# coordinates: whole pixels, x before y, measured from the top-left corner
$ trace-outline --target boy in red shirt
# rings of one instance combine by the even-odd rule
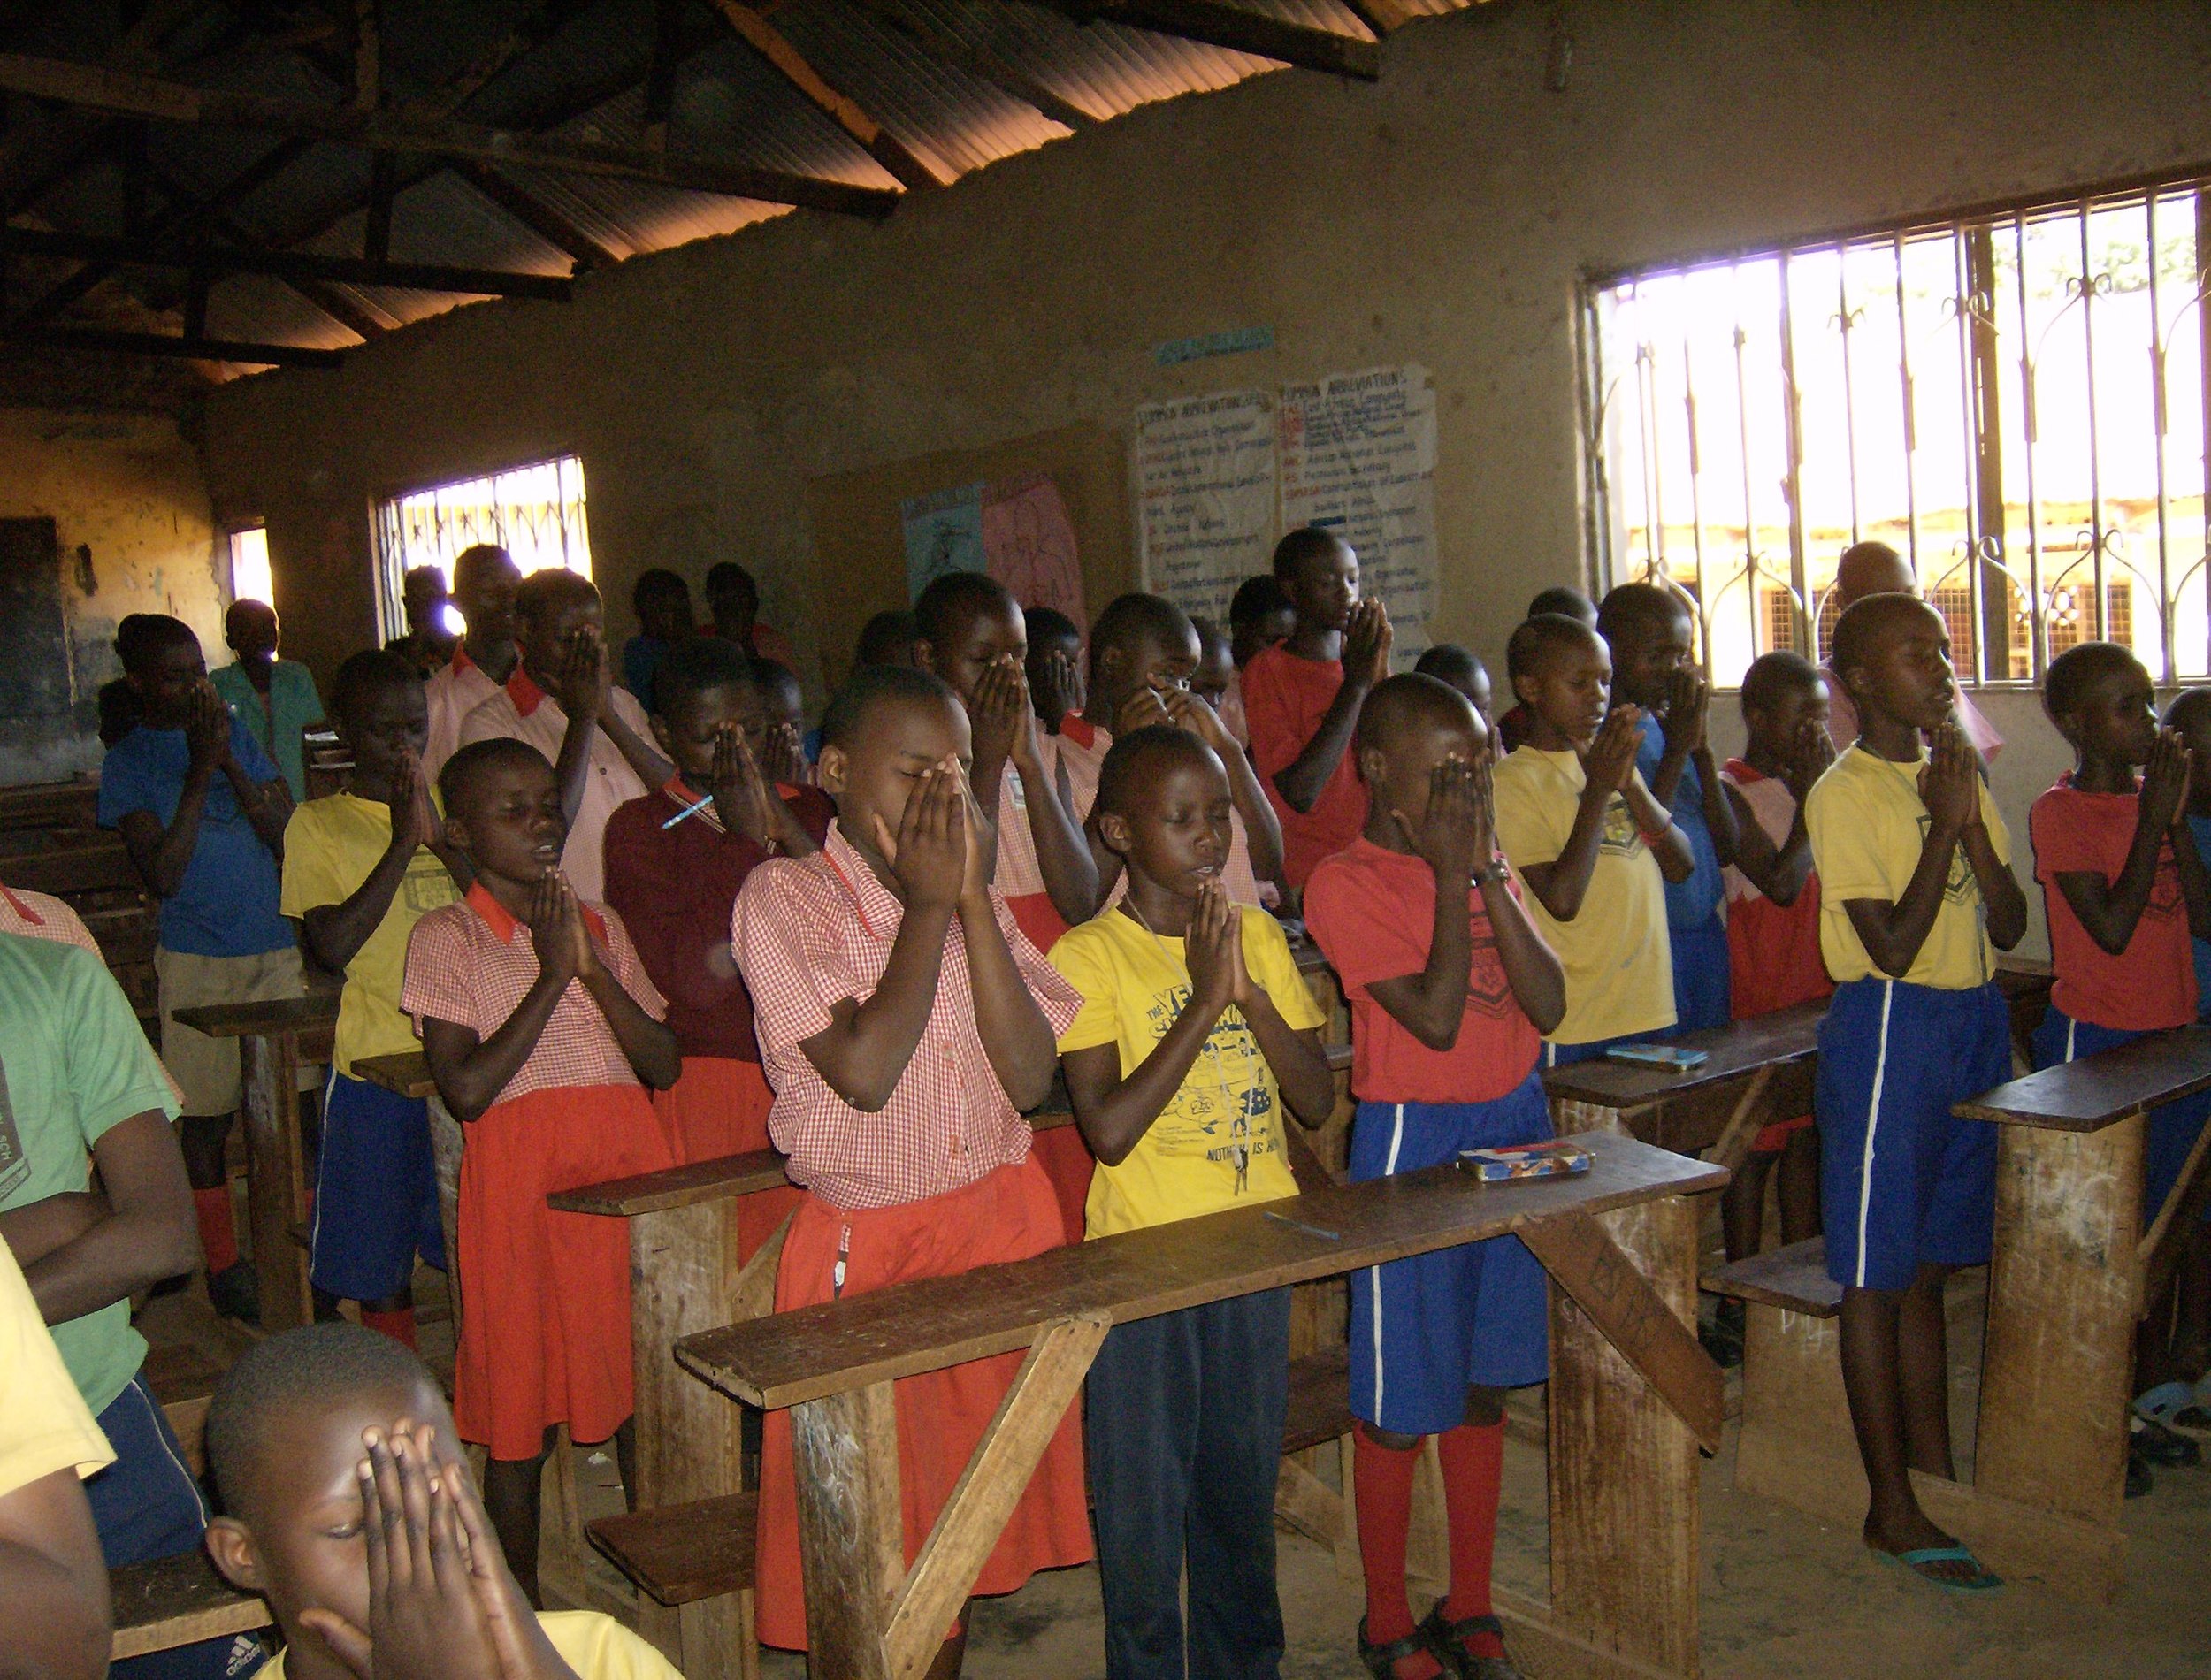
[[[1817,667],[1794,652],[1776,651],[1755,660],[1744,676],[1740,699],[1747,737],[1744,757],[1727,761],[1718,779],[1733,807],[1739,836],[1735,860],[1725,870],[1733,1019],[1748,1019],[1832,995],[1833,989],[1819,948],[1819,891],[1802,801],[1836,755],[1826,729],[1829,691]],[[1765,1184],[1778,1161],[1781,1236],[1787,1244],[1818,1233],[1818,1140],[1809,1114],[1765,1126],[1722,1198],[1723,1232],[1730,1261],[1758,1252]],[[1720,1317],[1733,1328],[1733,1350],[1740,1355],[1742,1303],[1725,1302]]]
[[[1244,668],[1241,679],[1255,766],[1283,832],[1285,880],[1291,889],[1302,889],[1320,860],[1356,839],[1367,815],[1367,792],[1359,783],[1350,749],[1361,703],[1389,674],[1392,639],[1386,610],[1379,599],[1360,599],[1358,555],[1340,534],[1307,526],[1285,536],[1274,552],[1274,569],[1296,612],[1296,625],[1287,640],[1256,655]]]
[[[2192,755],[2174,732],[2159,729],[2152,679],[2123,646],[2096,641],[2069,649],[2051,663],[2045,680],[2045,710],[2076,752],[2077,768],[2037,799],[2029,814],[2038,881],[2044,890],[2056,983],[2032,1047],[2038,1069],[2068,1062],[2198,1019],[2192,935],[2211,934],[2211,888],[2185,817]],[[2160,1106],[2147,1116],[2142,1212],[2145,1225],[2156,1218],[2211,1111],[2211,1093]],[[2170,1297],[2146,1311],[2137,1350],[2138,1394],[2169,1378],[2166,1340],[2172,1317]],[[2198,1462],[2193,1442],[2154,1424],[2137,1421],[2132,1447],[2135,1459],[2170,1465]],[[2131,1492],[2147,1482],[2146,1468],[2131,1464]]]
[[[663,655],[655,673],[653,734],[677,769],[666,787],[622,806],[608,822],[606,844],[607,898],[625,922],[654,987],[669,1003],[668,1020],[683,1056],[683,1076],[654,1101],[678,1164],[767,1149],[770,1092],[761,1071],[751,1004],[731,953],[730,927],[736,895],[752,869],[772,855],[805,856],[817,850],[834,810],[816,789],[769,783],[752,742],[761,724],[762,702],[744,654],[718,637],[679,642]],[[769,1193],[740,1203],[740,1248],[748,1255],[788,1210],[792,1198]]]
[[[808,1194],[792,1220],[777,1268],[777,1311],[1033,1256],[1065,1241],[1060,1212],[1021,1114],[1049,1094],[1058,1042],[1083,1001],[1021,933],[990,878],[982,819],[968,790],[968,724],[954,694],[934,676],[907,667],[859,670],[824,715],[820,776],[838,813],[818,854],[761,864],[738,895],[732,943],[754,1002],[764,1066],[776,1092],[769,1132]],[[897,1381],[904,1553],[913,1560],[1021,1364],[1017,1353]],[[978,1596],[1013,1592],[1036,1570],[1082,1562],[1091,1554],[1079,1439],[1072,1410],[1063,1420],[977,1579]],[[807,1646],[790,1413],[774,1411],[765,1418],[759,1509],[757,1623],[762,1643],[790,1649]],[[957,1674],[961,1632],[930,1672]]]
[[[1494,842],[1490,731],[1469,701],[1439,680],[1411,673],[1385,680],[1367,697],[1358,725],[1357,765],[1372,798],[1362,835],[1315,868],[1305,896],[1306,923],[1335,967],[1350,1001],[1354,1030],[1352,1179],[1364,1180],[1435,1165],[1465,1149],[1537,1142],[1553,1134],[1538,1065],[1542,1034],[1555,1028],[1565,1012],[1565,973],[1520,905],[1518,884]],[[1358,1638],[1362,1660],[1381,1680],[1422,1680],[1504,1658],[1489,1588],[1501,1474],[1503,1389],[1546,1380],[1548,1287],[1542,1268],[1516,1237],[1442,1250],[1354,1274],[1350,1292],[1356,1506],[1368,1603]],[[1412,1484],[1421,1436],[1439,1435],[1451,1554],[1450,1593],[1416,1629],[1404,1579]]]

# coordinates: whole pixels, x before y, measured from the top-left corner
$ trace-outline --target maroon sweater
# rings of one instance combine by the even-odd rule
[[[684,1057],[718,1058],[759,1062],[752,1004],[740,978],[722,976],[708,966],[708,954],[718,948],[726,960],[730,948],[732,905],[746,876],[769,854],[749,839],[720,830],[704,812],[665,830],[661,825],[684,807],[664,789],[624,804],[609,820],[605,836],[605,897],[623,919],[656,988],[669,1002],[667,1019]],[[784,789],[786,800],[817,844],[824,838],[835,806],[817,788]]]

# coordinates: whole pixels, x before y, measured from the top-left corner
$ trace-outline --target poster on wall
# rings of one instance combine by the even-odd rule
[[[984,569],[982,512],[983,485],[977,482],[901,500],[900,514],[907,557],[909,600],[915,599],[937,577],[953,571]]]
[[[1276,538],[1277,486],[1275,400],[1267,391],[1221,393],[1144,405],[1136,415],[1131,474],[1136,493],[1140,572],[1144,588],[1225,626],[1228,602],[1243,579],[1267,569]]]
[[[1002,582],[1024,607],[1048,606],[1065,614],[1080,627],[1088,627],[1081,566],[1073,523],[1058,485],[1047,471],[1019,473],[1004,480],[963,485],[901,500],[900,512],[907,561],[909,600],[915,599],[935,577],[954,571],[983,571]]]
[[[1394,665],[1407,670],[1427,645],[1437,599],[1437,563],[1433,480],[1437,447],[1433,378],[1419,365],[1364,370],[1283,388],[1278,414],[1281,521],[1284,531],[1312,523],[1341,531],[1359,556],[1362,593],[1384,599],[1394,630]]]

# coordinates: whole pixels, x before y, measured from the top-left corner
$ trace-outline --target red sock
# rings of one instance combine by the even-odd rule
[[[1407,1596],[1406,1569],[1413,1480],[1419,1459],[1419,1447],[1395,1451],[1371,1439],[1363,1426],[1353,1430],[1355,1504],[1366,1597],[1365,1638],[1370,1645],[1386,1645],[1412,1634],[1416,1625]],[[1442,1674],[1433,1659],[1404,1660],[1409,1666],[1400,1670],[1400,1680]]]
[[[1488,1425],[1465,1424],[1442,1434],[1438,1442],[1445,1493],[1451,1577],[1443,1615],[1452,1623],[1492,1614],[1491,1577],[1501,1485],[1503,1422]],[[1496,1635],[1474,1634],[1466,1642],[1475,1656],[1503,1657],[1503,1642]]]
[[[230,1193],[226,1186],[192,1191],[209,1276],[214,1276],[238,1264],[241,1257],[237,1242]]]
[[[414,1310],[410,1307],[385,1311],[375,1310],[363,1307],[361,1312],[361,1321],[363,1326],[389,1337],[413,1351],[417,1349]]]

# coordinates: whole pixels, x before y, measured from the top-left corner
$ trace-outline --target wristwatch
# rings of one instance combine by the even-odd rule
[[[1475,867],[1471,874],[1472,884],[1477,889],[1503,879],[1507,874],[1505,863],[1501,858],[1494,858],[1488,865]]]

